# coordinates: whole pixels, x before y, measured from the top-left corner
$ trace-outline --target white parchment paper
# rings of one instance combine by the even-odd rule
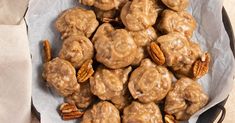
[[[207,106],[206,106],[195,114],[190,118],[189,123],[195,123],[199,115],[211,107],[215,105],[225,99],[228,95],[232,88],[234,73],[234,58],[230,48],[230,42],[227,34],[224,28],[222,21],[222,8],[223,0],[191,0],[190,6],[188,10],[194,16],[197,21],[198,26],[196,30],[194,35],[193,40],[200,43],[201,46],[204,51],[209,51],[212,56],[212,61],[210,66],[210,70],[208,74],[199,80],[202,85],[207,93],[209,94],[210,100]],[[59,33],[55,30],[54,26],[54,22],[58,15],[64,10],[71,7],[80,5],[74,0],[31,0],[29,4],[29,8],[26,16],[26,20],[28,27],[28,33],[30,44],[32,57],[33,69],[33,74],[32,93],[33,103],[36,108],[40,113],[42,123],[50,123],[54,122],[58,123],[63,122],[58,114],[56,110],[59,104],[63,103],[63,98],[58,96],[48,88],[46,86],[41,76],[42,70],[42,64],[41,41],[48,38],[51,42],[53,50],[53,57],[57,56],[58,50],[60,49],[62,41],[61,42]],[[65,121],[68,123],[77,121]]]

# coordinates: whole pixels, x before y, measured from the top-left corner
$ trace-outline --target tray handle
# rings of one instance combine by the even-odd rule
[[[221,115],[217,123],[222,123],[224,119],[226,114],[226,110],[224,106],[220,105],[216,105],[216,108],[220,110],[221,110]]]

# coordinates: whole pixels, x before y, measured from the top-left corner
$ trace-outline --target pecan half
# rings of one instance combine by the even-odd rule
[[[62,119],[65,120],[70,120],[79,118],[85,113],[81,111],[76,107],[76,106],[75,104],[63,103],[60,107],[60,111]]]
[[[165,62],[165,57],[163,53],[157,43],[153,42],[151,42],[149,48],[148,46],[148,51],[153,61],[158,65],[163,65]]]
[[[178,123],[177,119],[176,121],[174,117],[175,116],[170,115],[165,115],[164,117],[165,123]]]
[[[44,58],[44,62],[48,62],[52,59],[51,52],[51,48],[50,44],[48,40],[44,40],[43,43],[43,48]]]
[[[193,74],[195,79],[197,79],[201,77],[207,73],[208,73],[210,61],[210,54],[208,53],[204,53],[202,57],[195,62],[193,68]]]
[[[90,78],[94,72],[92,65],[92,61],[93,62],[90,58],[90,60],[85,61],[79,70],[77,74],[78,83],[79,82],[84,82]]]

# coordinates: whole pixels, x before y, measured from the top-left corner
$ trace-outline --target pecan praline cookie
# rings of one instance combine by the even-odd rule
[[[173,76],[166,68],[162,66],[158,66],[149,59],[144,59],[143,61],[142,59],[141,65],[132,72],[129,80],[128,87],[130,91],[130,92],[134,99],[138,99],[140,102],[144,103],[148,103],[153,101],[158,102],[162,100],[167,94],[169,91],[171,87],[171,84],[173,80]]]
[[[173,88],[168,94],[166,98],[164,110],[166,113],[171,114],[175,116],[177,120],[188,120],[191,115],[192,115],[206,105],[209,99],[208,95],[204,92],[202,86],[198,83],[189,78],[183,77],[176,82]]]
[[[149,27],[149,28],[139,31],[129,31],[129,32],[133,38],[138,47],[138,49],[135,60],[133,61],[132,65],[138,66],[142,60],[148,56],[147,54],[147,50],[146,49],[148,44],[149,46],[150,42],[155,41],[157,39],[157,35],[155,29],[153,27]]]
[[[85,35],[86,37],[90,37],[93,32],[95,31],[99,24],[96,18],[96,17],[95,13],[91,10],[87,10],[82,8],[76,7],[66,10],[61,14],[60,14],[55,23],[55,26],[58,31],[62,33],[62,39],[64,39],[72,35]]]
[[[185,10],[188,6],[189,2],[189,0],[161,0],[167,7],[175,11],[181,11]]]
[[[101,63],[105,65],[107,67],[113,69],[123,68],[129,66],[135,59],[136,54],[137,50],[137,46],[131,35],[129,34],[127,30],[123,29],[114,29],[114,28],[111,24],[107,23],[105,23],[101,25],[96,32],[92,40],[92,43],[93,41],[96,52],[96,60]]]
[[[67,96],[75,92],[75,91],[79,91],[80,87],[80,86],[77,82],[76,76],[76,72],[73,66],[68,61],[61,59],[57,57],[57,58],[54,59],[48,62],[43,65],[43,71],[42,75],[43,77],[47,82],[49,86],[56,90],[57,93],[62,96]]]
[[[124,6],[121,11],[121,15],[120,16],[123,23],[126,27],[128,30],[135,31],[139,31],[147,28],[155,24],[156,20],[158,15],[157,8],[155,0],[134,0],[132,1],[128,1]]]
[[[193,33],[193,32],[196,28],[196,22],[193,16],[187,12],[185,11],[180,12],[176,12],[171,10],[167,10],[167,9],[163,11],[161,15],[161,19],[158,25],[158,29],[163,33],[166,34],[174,32],[179,32],[183,34],[188,38],[190,39],[192,37]]]
[[[98,103],[94,105],[93,105],[92,109],[87,110],[83,116],[81,123],[121,123],[121,120],[118,109],[112,104],[106,101],[102,101]]]
[[[94,95],[98,96],[101,100],[109,100],[113,102],[118,109],[121,109],[129,103],[129,97],[127,88],[128,76],[132,69],[133,68],[129,67],[124,69],[116,69],[114,70],[106,68],[103,66],[99,66],[96,71],[93,77],[90,78],[91,91]]]
[[[93,45],[89,39],[84,36],[77,35],[73,35],[64,40],[62,47],[59,53],[59,57],[63,59],[68,60],[75,68],[79,68],[86,60],[92,59],[94,54],[94,50]]]
[[[80,84],[80,89],[79,91],[75,91],[72,95],[70,95],[65,99],[66,101],[67,102],[71,104],[75,104],[78,108],[82,108],[82,109],[86,108],[93,102],[95,98],[93,94],[91,92],[90,88],[90,84],[89,82],[85,82],[85,83]]]
[[[163,123],[162,118],[162,116],[159,108],[155,103],[151,102],[152,103],[142,104],[138,102],[134,101],[131,104],[124,109],[122,122],[125,123]]]
[[[158,37],[157,42],[159,44],[162,51],[164,55],[166,60],[165,62],[166,66],[168,66],[172,68],[175,73],[190,77],[192,76],[192,67],[195,61],[201,56],[202,52],[198,44],[195,43],[188,40],[184,35],[180,33],[175,32],[173,33],[169,33],[169,34]]]
[[[124,3],[125,3],[129,0],[79,0],[80,3],[84,5],[90,6],[94,6],[96,8],[106,11],[113,9],[118,9],[122,7]]]

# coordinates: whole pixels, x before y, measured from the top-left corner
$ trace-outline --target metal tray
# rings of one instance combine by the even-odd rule
[[[222,112],[220,117],[217,123],[222,123],[226,114],[226,109],[224,107],[225,104],[228,98],[228,96],[225,100],[216,105],[205,112],[199,116],[199,118],[196,123],[213,123],[216,119],[220,113],[221,112]],[[235,42],[234,35],[230,20],[226,11],[224,7],[222,10],[223,23],[225,27],[225,28],[230,40],[230,44],[234,57],[235,55]],[[35,108],[33,105],[33,101],[32,104],[32,112],[35,117],[39,120],[40,123],[40,114]]]

